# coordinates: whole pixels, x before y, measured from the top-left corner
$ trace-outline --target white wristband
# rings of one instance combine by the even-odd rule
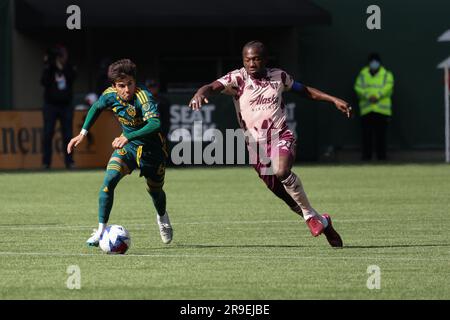
[[[82,129],[80,133],[81,135],[86,136],[87,136],[88,131],[86,129]]]

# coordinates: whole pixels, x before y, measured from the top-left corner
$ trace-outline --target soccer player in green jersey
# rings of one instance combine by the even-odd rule
[[[107,166],[104,180],[99,193],[99,209],[98,214],[99,226],[87,241],[88,246],[98,246],[99,240],[107,225],[114,200],[114,190],[120,180],[124,175],[129,174],[136,168],[140,168],[140,175],[145,177],[147,185],[147,190],[152,199],[157,212],[157,220],[162,241],[167,244],[171,242],[173,235],[173,231],[166,208],[166,195],[163,189],[166,160],[168,156],[165,140],[161,133],[159,115],[157,106],[151,94],[145,87],[136,85],[136,66],[130,59],[123,59],[110,64],[108,71],[108,77],[113,86],[105,90],[98,100],[93,104],[88,113],[80,134],[72,139],[68,145],[67,150],[69,154],[81,143],[99,115],[104,109],[109,109],[114,112],[122,127],[123,133],[112,142],[113,152]]]

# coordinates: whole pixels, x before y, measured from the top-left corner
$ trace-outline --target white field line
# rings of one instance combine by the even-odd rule
[[[12,226],[0,225],[0,230],[53,230],[78,230],[93,229],[95,226],[67,225],[36,225]],[[192,222],[184,222],[172,223],[173,226],[182,225],[191,225],[214,224],[256,224],[279,223],[286,223],[286,221],[279,220],[281,221],[214,221]],[[125,226],[129,229],[140,229],[144,227],[156,225],[156,221],[155,224],[146,223]]]
[[[390,256],[388,257],[370,257],[366,256],[362,257],[348,256],[331,257],[317,256],[298,256],[294,255],[290,256],[266,255],[206,255],[174,254],[136,254],[114,255],[87,253],[61,253],[39,252],[0,252],[0,256],[18,256],[67,257],[105,257],[116,256],[124,258],[128,257],[135,258],[133,257],[144,258],[148,257],[155,258],[182,258],[203,259],[207,258],[214,259],[272,259],[301,260],[309,259],[316,260],[389,260],[412,261],[441,261],[446,262],[450,261],[450,257],[446,258],[417,258],[395,257]]]
[[[253,220],[251,221],[209,221],[187,222],[173,222],[172,225],[209,224],[253,224],[276,223],[285,223],[291,221],[281,220]],[[57,225],[59,224],[51,225],[53,224],[45,225],[0,225],[0,229],[52,229],[80,228],[84,229],[85,228],[93,228],[94,225],[89,226],[75,225]],[[146,223],[141,224],[127,225],[127,227],[132,228],[138,228],[142,226],[148,226],[154,224]]]
[[[24,225],[20,226],[16,225],[0,225],[0,230],[45,230],[58,229],[67,230],[65,229],[78,230],[91,229],[95,227],[94,225],[89,226],[75,225]],[[263,220],[241,221],[208,221],[186,222],[175,222],[171,224],[175,226],[178,225],[186,225],[221,224],[259,224],[282,223],[286,224],[295,223],[301,222],[303,220]],[[392,219],[344,219],[346,220],[333,219],[333,222],[343,223],[368,222],[375,222],[392,221]],[[142,223],[144,224],[127,225],[127,228],[132,229],[138,229],[142,227],[148,226],[152,226],[155,224],[146,223]]]

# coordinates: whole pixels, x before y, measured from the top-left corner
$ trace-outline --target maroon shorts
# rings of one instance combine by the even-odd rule
[[[249,156],[250,162],[254,168],[258,171],[259,174],[265,174],[261,171],[267,171],[266,169],[270,168],[272,160],[276,157],[281,156],[288,156],[292,162],[295,158],[296,140],[292,132],[288,128],[280,131],[277,135],[270,135],[266,142],[261,142],[257,144],[248,145]]]
[[[264,144],[267,146],[261,150],[260,154],[264,155],[265,153],[266,158],[262,159],[259,157],[257,152],[252,148],[248,147],[251,164],[257,172],[259,176],[270,190],[278,197],[284,201],[289,207],[293,208],[297,206],[297,204],[286,191],[283,185],[276,175],[273,174],[273,170],[271,170],[271,160],[278,155],[289,156],[292,162],[295,160],[296,139],[290,130],[286,129],[281,131],[278,139],[276,138],[270,143]]]

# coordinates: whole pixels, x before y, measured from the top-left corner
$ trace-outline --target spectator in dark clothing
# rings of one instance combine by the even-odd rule
[[[97,71],[96,82],[96,94],[97,94],[99,98],[105,90],[109,87],[111,86],[111,82],[109,81],[108,74],[108,69],[109,65],[114,61],[109,57],[103,57],[99,63],[99,67]]]
[[[52,153],[52,142],[55,130],[56,121],[59,120],[63,139],[63,150],[65,157],[65,166],[69,169],[73,168],[74,164],[73,157],[66,152],[67,146],[72,136],[73,109],[72,104],[73,92],[72,87],[76,74],[75,67],[68,62],[68,50],[63,45],[57,45],[48,50],[44,58],[44,67],[41,79],[41,84],[45,87],[44,96],[43,118],[44,122],[43,149],[43,167],[47,169],[51,167]]]
[[[155,79],[150,78],[145,81],[146,86],[152,94],[158,104],[158,110],[160,114],[161,130],[165,138],[168,139],[168,137],[170,126],[170,102],[165,96],[160,93],[160,82]]]

